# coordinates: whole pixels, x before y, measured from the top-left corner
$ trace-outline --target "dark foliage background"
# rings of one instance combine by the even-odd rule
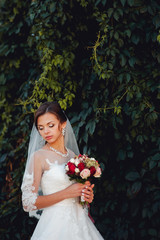
[[[22,210],[20,189],[27,153],[27,146],[33,119],[33,113],[40,103],[57,99],[71,120],[77,137],[81,152],[94,156],[102,163],[103,175],[101,179],[96,182],[94,202],[90,208],[97,227],[106,240],[132,240],[143,239],[155,240],[160,238],[160,186],[160,128],[159,124],[160,104],[160,48],[159,44],[160,10],[160,4],[155,0],[89,0],[63,1],[17,0],[0,0],[0,109],[1,113],[0,130],[0,201],[0,240],[15,239],[29,240],[37,221],[31,218]]]

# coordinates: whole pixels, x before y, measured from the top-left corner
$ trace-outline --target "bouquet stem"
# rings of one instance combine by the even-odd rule
[[[81,200],[80,198],[81,202],[85,202],[84,197],[85,196],[81,196]]]
[[[88,202],[84,200],[84,196],[81,196],[80,199],[79,203],[81,204],[84,209],[87,205],[88,207]]]

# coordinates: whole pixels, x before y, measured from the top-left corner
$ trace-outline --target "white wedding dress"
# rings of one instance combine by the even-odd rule
[[[104,240],[96,228],[91,220],[88,216],[88,211],[79,204],[78,199],[67,199],[44,209],[32,236],[30,240]],[[54,193],[63,189],[67,187],[72,184],[65,172],[65,163],[75,154],[71,151],[69,151],[69,155],[67,159],[59,156],[55,153],[51,151],[41,149],[36,152],[39,156],[41,164],[43,163],[44,169],[43,174],[41,178],[41,188],[44,195],[48,195]]]

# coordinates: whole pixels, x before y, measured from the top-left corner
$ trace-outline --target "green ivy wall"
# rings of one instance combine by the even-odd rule
[[[160,122],[160,47],[159,43],[160,13],[160,4],[155,0],[94,0],[56,1],[50,0],[40,1],[0,0],[0,109],[1,113],[0,128],[0,202],[0,235],[2,240],[13,239],[17,240],[21,239],[28,240],[31,236],[37,220],[30,217],[22,210],[20,189],[27,153],[27,146],[33,119],[33,113],[40,103],[45,101],[58,100],[72,122],[79,145],[81,153],[87,153],[97,158],[101,163],[103,170],[102,178],[95,182],[95,199],[91,206],[91,212],[97,227],[103,236],[105,240],[155,240],[160,238]]]

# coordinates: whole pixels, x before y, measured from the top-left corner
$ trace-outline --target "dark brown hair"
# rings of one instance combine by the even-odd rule
[[[51,113],[55,115],[60,122],[61,123],[63,123],[68,120],[67,119],[65,115],[58,102],[46,102],[42,104],[38,109],[35,114],[34,119],[35,125],[37,129],[37,121],[40,116],[45,114],[46,113]]]

